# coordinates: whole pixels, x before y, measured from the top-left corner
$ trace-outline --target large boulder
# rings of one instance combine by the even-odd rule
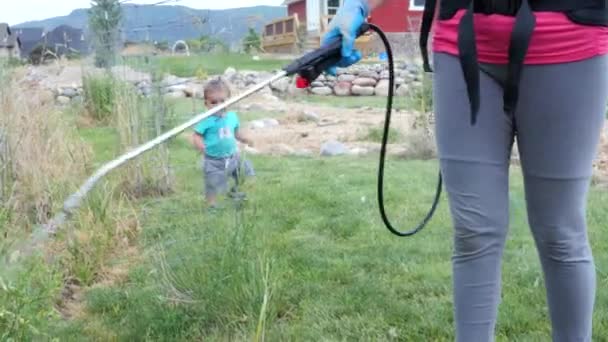
[[[372,70],[362,70],[362,71],[358,73],[358,77],[361,78],[371,78],[375,80],[379,78],[379,77],[378,73]]]
[[[61,89],[60,94],[62,96],[69,97],[67,98],[72,98],[78,95],[78,90],[74,88],[70,87],[66,87]]]
[[[287,90],[287,94],[291,96],[298,96],[307,94],[307,89],[305,88],[300,88],[296,87],[296,85],[292,83],[292,84],[289,85]]]
[[[311,121],[313,122],[317,122],[320,120],[320,116],[316,113],[308,110],[303,110],[298,117],[298,121],[303,122]]]
[[[286,77],[284,77],[272,83],[271,86],[272,89],[277,91],[281,93],[285,93],[287,91],[290,84],[290,79]]]
[[[379,81],[375,88],[375,95],[378,96],[388,96],[389,90],[389,81],[385,79],[383,79]]]
[[[376,79],[372,78],[364,77],[359,77],[352,82],[354,86],[355,85],[365,87],[371,87],[375,86],[377,82]]]
[[[175,92],[171,92],[164,94],[165,98],[170,99],[184,98],[185,97],[185,93],[182,91],[177,91]]]
[[[374,95],[375,89],[374,87],[370,86],[366,87],[366,86],[353,85],[351,91],[353,95],[365,96],[369,96]]]
[[[254,120],[249,123],[249,128],[252,129],[260,129],[274,127],[279,126],[279,124],[278,120],[271,118],[262,118],[264,119]]]
[[[70,103],[70,98],[66,96],[61,95],[56,98],[57,103],[61,105],[66,105]]]
[[[334,156],[346,154],[348,150],[346,146],[340,142],[335,140],[331,140],[324,143],[322,145],[320,149],[320,155],[323,156]]]
[[[322,95],[326,96],[328,95],[332,95],[333,93],[332,89],[326,86],[321,86],[323,87],[316,87],[311,89],[312,93],[318,95]]]
[[[334,86],[334,91],[335,95],[340,96],[347,96],[351,95],[351,91],[352,85],[350,82],[346,81],[335,82],[337,83]]]
[[[399,86],[398,87],[395,92],[395,95],[398,96],[408,96],[410,93],[410,89],[408,84],[404,83]]]
[[[339,76],[338,77],[338,81],[351,82],[353,82],[356,78],[356,76],[351,74],[343,74]]]

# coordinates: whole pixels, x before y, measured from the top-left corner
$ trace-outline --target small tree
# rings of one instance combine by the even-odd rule
[[[120,23],[122,19],[122,9],[119,0],[92,0],[88,14],[89,26],[92,33],[95,50],[95,65],[98,67],[108,68],[114,65],[116,56],[116,51],[118,46],[119,30]]]
[[[252,28],[250,27],[247,35],[244,39],[243,44],[243,48],[246,53],[250,53],[252,50],[256,51],[260,51],[261,49],[261,39],[257,32]]]
[[[228,46],[221,39],[207,35],[202,35],[199,39],[201,50],[201,52],[207,53],[214,52],[224,52],[228,50]]]

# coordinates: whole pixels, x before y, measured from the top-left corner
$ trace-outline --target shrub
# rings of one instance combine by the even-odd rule
[[[112,118],[115,98],[115,88],[117,85],[117,81],[110,75],[97,76],[89,75],[85,75],[83,78],[83,86],[85,103],[85,107],[89,116],[99,122],[106,123]]]

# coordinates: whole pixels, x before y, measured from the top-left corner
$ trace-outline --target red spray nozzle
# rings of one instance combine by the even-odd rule
[[[310,82],[307,79],[297,75],[295,84],[297,88],[302,89],[307,88],[310,86]]]

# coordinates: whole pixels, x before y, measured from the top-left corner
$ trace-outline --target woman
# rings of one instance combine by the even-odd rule
[[[596,280],[594,263],[587,235],[585,210],[593,160],[596,154],[608,99],[608,13],[603,0],[518,0],[441,0],[433,41],[434,61],[434,97],[438,153],[454,227],[453,276],[456,341],[493,341],[495,324],[501,289],[501,259],[507,233],[509,214],[508,199],[508,170],[512,144],[517,139],[524,179],[528,218],[543,268],[554,341],[591,341]],[[382,0],[345,0],[323,41],[344,35],[342,67],[358,62],[362,55],[353,50],[354,33],[372,9],[381,5]],[[426,39],[435,10],[435,0],[427,1],[421,39],[425,57]]]

